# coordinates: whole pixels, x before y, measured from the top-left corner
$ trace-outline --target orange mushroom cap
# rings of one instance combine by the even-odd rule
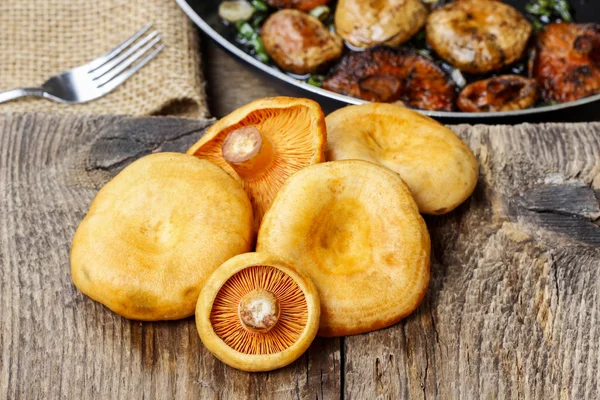
[[[317,288],[321,303],[321,317],[319,335],[331,337],[363,333],[390,326],[410,314],[419,305],[429,284],[430,240],[427,228],[407,187],[400,177],[389,169],[362,160],[346,160],[323,163],[307,167],[290,177],[279,193],[263,220],[257,240],[257,250],[288,258],[308,274]]]
[[[198,300],[196,311],[196,323],[201,340],[208,350],[225,363],[235,368],[247,371],[267,371],[282,367],[294,361],[304,353],[316,335],[319,326],[320,306],[317,290],[307,275],[293,267],[289,261],[266,253],[247,253],[232,258],[219,267],[210,277],[204,286]]]
[[[241,186],[219,168],[207,161],[177,153],[160,153],[146,156],[129,165],[100,190],[74,236],[70,253],[72,281],[80,291],[126,318],[141,320],[170,320],[192,316],[202,286],[211,273],[222,263],[235,255],[249,251],[253,241],[253,221],[251,205]]]
[[[201,139],[186,152],[191,155],[209,160],[222,168],[242,184],[248,195],[253,206],[256,227],[258,227],[262,218],[279,189],[290,175],[308,165],[321,162],[325,160],[326,132],[324,116],[319,104],[309,99],[274,97],[254,101],[226,116],[213,125]]]
[[[379,103],[369,103],[360,105],[348,106],[335,111],[327,116],[328,142],[327,158],[331,161],[353,159],[358,159],[380,164],[399,174],[409,188],[421,212],[425,214],[444,214],[453,210],[468,198],[476,187],[478,176],[478,163],[473,153],[454,132],[436,121],[420,113],[398,105]]]

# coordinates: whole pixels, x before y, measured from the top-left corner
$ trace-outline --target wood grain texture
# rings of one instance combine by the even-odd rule
[[[108,179],[134,160],[146,154],[159,151],[183,151],[199,138],[210,122],[161,118],[135,119],[111,117],[64,117],[28,114],[0,117],[0,399],[83,399],[182,398],[199,399],[274,398],[295,399],[336,398],[340,392],[339,340],[329,341],[317,340],[308,353],[289,367],[267,374],[249,374],[231,369],[216,360],[201,344],[192,318],[176,322],[142,323],[124,319],[79,293],[71,283],[68,253],[73,235],[97,191]]]
[[[72,237],[98,189],[127,164],[147,153],[162,151],[182,151],[198,138],[210,122],[161,118],[133,119],[121,117],[62,117],[39,114],[0,115],[0,399],[74,398],[331,399],[467,399],[510,398],[539,399],[594,399],[600,391],[600,237],[598,196],[600,192],[600,124],[575,125],[459,126],[454,128],[475,152],[481,163],[481,176],[475,193],[466,203],[447,216],[426,218],[431,232],[433,248],[432,281],[426,297],[417,311],[403,322],[378,332],[338,339],[316,339],[307,354],[287,368],[266,374],[246,374],[223,365],[202,347],[192,318],[176,322],[144,323],[125,320],[76,291],[70,280],[68,253]]]
[[[600,248],[599,209],[597,195],[600,188],[600,124],[580,124],[576,125],[460,126],[454,128],[475,152],[481,163],[481,174],[475,194],[453,213],[442,217],[427,217],[433,248],[432,279],[427,296],[417,311],[402,323],[380,332],[346,338],[344,344],[345,378],[344,391],[347,399],[422,399],[595,399],[600,391]]]

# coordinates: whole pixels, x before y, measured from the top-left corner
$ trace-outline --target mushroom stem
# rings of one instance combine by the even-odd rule
[[[261,133],[255,126],[245,126],[232,131],[227,137],[222,146],[222,153],[223,157],[242,178],[255,178],[270,166],[274,159],[275,152],[273,144],[269,138]]]
[[[240,301],[238,309],[238,314],[243,326],[248,330],[255,333],[265,333],[272,329],[277,323],[280,316],[280,309],[279,302],[275,295],[271,292],[263,289],[256,289],[246,294]]]

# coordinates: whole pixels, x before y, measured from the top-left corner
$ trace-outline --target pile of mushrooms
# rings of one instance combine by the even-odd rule
[[[163,153],[146,156],[128,166],[100,190],[74,237],[71,250],[72,281],[80,291],[126,318],[146,321],[180,319],[195,314],[198,333],[205,347],[224,363],[244,371],[269,371],[290,364],[304,353],[317,335],[328,337],[359,334],[391,326],[412,313],[424,298],[430,278],[430,238],[421,213],[448,213],[469,197],[477,181],[477,162],[471,151],[454,133],[431,119],[397,105],[375,104],[345,107],[325,118],[318,104],[310,100],[281,97],[254,101],[220,120],[185,154]]]

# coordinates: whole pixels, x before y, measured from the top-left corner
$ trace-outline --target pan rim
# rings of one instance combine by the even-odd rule
[[[187,0],[174,0],[191,20],[210,37],[227,50],[239,58],[266,73],[285,82],[301,89],[306,90],[314,94],[345,103],[349,105],[369,103],[367,101],[329,91],[298,80],[263,63],[240,49],[216,31],[188,4]],[[491,112],[482,113],[480,112],[455,112],[422,110],[416,109],[414,110],[431,117],[444,118],[465,118],[486,119],[510,117],[515,117],[539,114],[562,110],[587,104],[600,100],[600,93],[595,95],[564,103],[548,106],[511,111]]]

